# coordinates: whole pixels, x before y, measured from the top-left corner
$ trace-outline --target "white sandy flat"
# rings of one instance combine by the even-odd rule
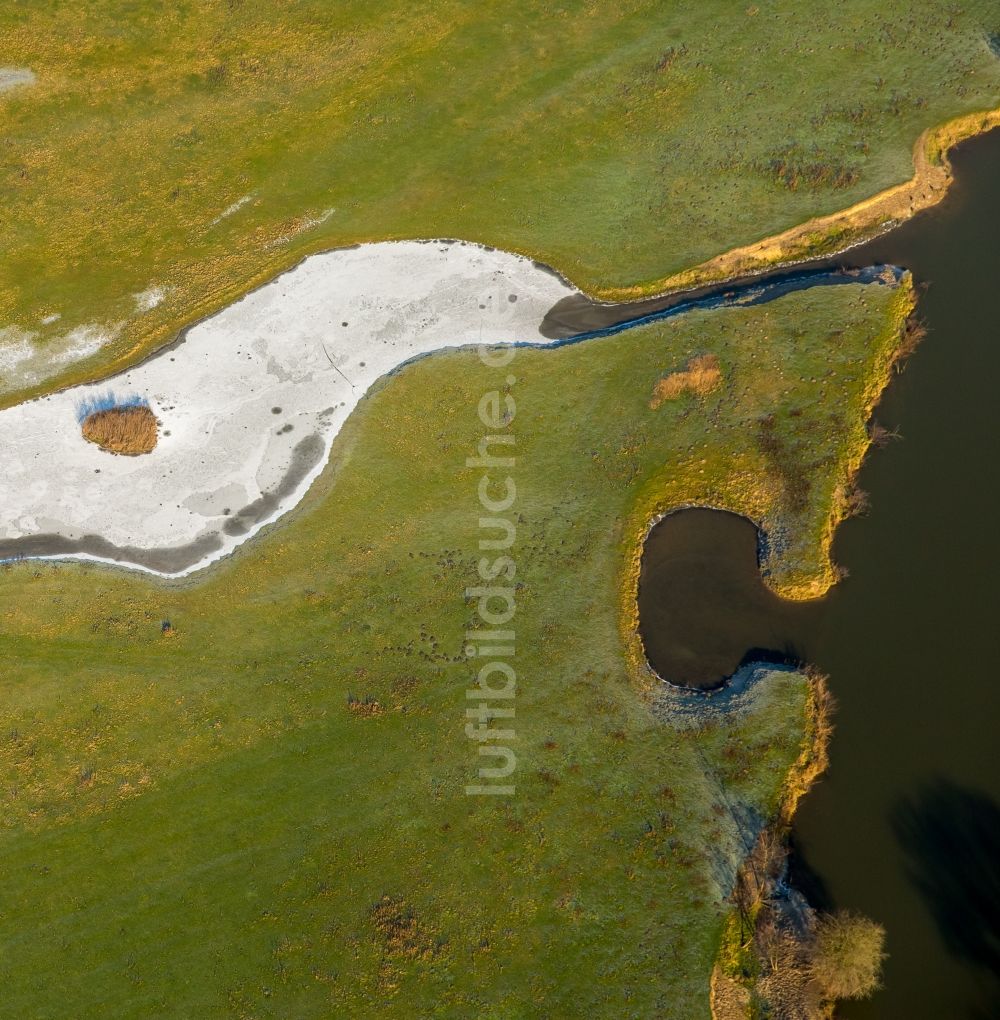
[[[376,380],[408,360],[441,349],[481,343],[546,342],[538,327],[552,305],[576,291],[527,258],[462,242],[407,242],[369,244],[314,256],[191,329],[176,343],[134,368],[95,385],[80,386],[0,411],[0,450],[4,451],[0,498],[0,557],[36,556],[109,561],[168,576],[189,574],[224,556],[300,501],[327,461],[333,440],[362,396]],[[160,441],[151,454],[135,457],[112,455],[83,440],[75,412],[83,400],[109,391],[146,398],[161,423]]]

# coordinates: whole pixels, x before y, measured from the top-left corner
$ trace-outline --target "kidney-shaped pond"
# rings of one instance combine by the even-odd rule
[[[662,679],[674,684],[705,689],[719,686],[745,662],[806,662],[819,621],[820,603],[794,602],[780,598],[765,585],[759,566],[760,531],[747,517],[718,509],[684,508],[667,514],[651,528],[644,545],[638,588],[639,632],[649,664]]]

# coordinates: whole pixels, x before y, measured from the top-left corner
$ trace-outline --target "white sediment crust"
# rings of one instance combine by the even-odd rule
[[[0,93],[10,90],[19,86],[31,85],[35,83],[36,79],[34,72],[27,68],[4,66],[0,68]]]
[[[371,244],[314,256],[196,326],[178,342],[133,369],[95,385],[81,386],[0,411],[0,546],[7,555],[50,556],[45,542],[55,539],[101,546],[95,551],[56,549],[57,556],[117,562],[166,576],[188,574],[225,555],[299,502],[327,461],[332,441],[362,396],[375,381],[408,360],[440,349],[480,343],[545,342],[538,329],[547,309],[574,289],[528,259],[465,242],[407,242]],[[114,456],[83,440],[76,414],[81,402],[108,392],[146,398],[162,425],[159,443],[151,454],[136,457]]]

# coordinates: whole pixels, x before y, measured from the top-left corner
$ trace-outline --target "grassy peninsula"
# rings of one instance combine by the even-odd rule
[[[121,1017],[558,1016],[708,1018],[708,982],[723,934],[731,884],[753,831],[775,812],[808,733],[806,682],[793,673],[776,678],[763,704],[697,728],[674,728],[654,718],[622,605],[628,601],[639,523],[680,499],[733,507],[781,526],[787,536],[775,574],[785,591],[819,591],[829,578],[825,539],[851,469],[867,443],[863,418],[896,345],[911,298],[908,284],[811,288],[762,305],[694,312],[615,336],[556,349],[521,349],[506,368],[487,368],[471,349],[428,357],[383,380],[359,407],[338,439],[329,468],[296,513],[207,574],[180,586],[91,565],[21,562],[0,570],[0,766],[5,776],[0,854],[8,880],[0,891],[4,1001],[12,1015]],[[478,472],[465,464],[484,432],[476,409],[483,394],[499,388],[515,399],[517,604],[516,797],[463,797],[478,762],[465,730],[466,692],[476,667],[463,648],[473,609],[462,593],[478,578]],[[710,355],[722,380],[655,400],[663,379]]]

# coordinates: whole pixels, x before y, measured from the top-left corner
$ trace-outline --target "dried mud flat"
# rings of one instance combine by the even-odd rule
[[[316,255],[187,331],[176,342],[134,368],[98,384],[75,387],[0,411],[0,447],[4,452],[4,484],[0,512],[0,559],[31,557],[83,558],[113,562],[169,576],[188,574],[222,557],[298,503],[325,465],[333,441],[347,417],[374,382],[410,359],[438,350],[481,343],[546,342],[538,327],[552,304],[575,292],[555,275],[523,257],[463,242],[407,241],[363,245]],[[82,438],[75,409],[109,388],[145,399],[161,424],[160,439],[150,454],[135,458],[110,455]]]

